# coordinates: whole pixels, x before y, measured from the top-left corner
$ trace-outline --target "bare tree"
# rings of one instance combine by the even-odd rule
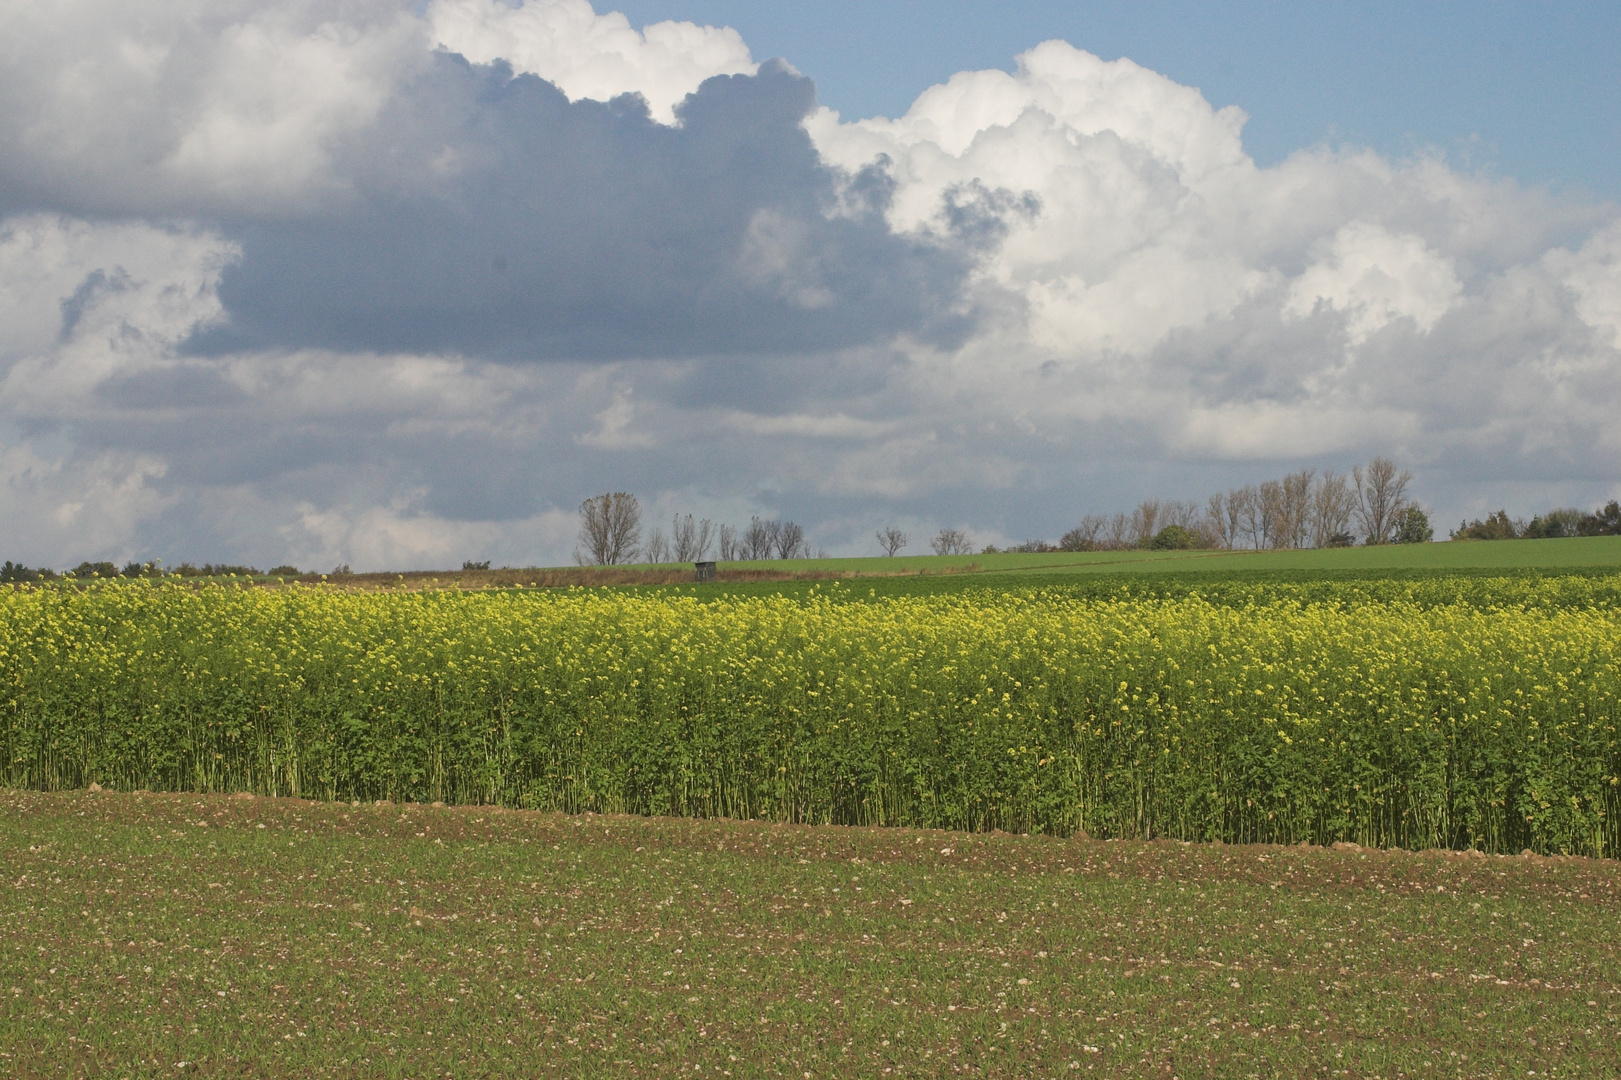
[[[1199,507],[1195,503],[1172,500],[1161,504],[1156,533],[1166,527],[1174,525],[1189,531],[1195,531],[1199,523],[1200,513]]]
[[[1382,544],[1391,541],[1399,513],[1406,507],[1406,490],[1412,479],[1410,471],[1400,468],[1389,458],[1377,456],[1366,465],[1353,468],[1353,485],[1355,492],[1355,512],[1367,544]]]
[[[660,528],[655,527],[644,544],[642,550],[644,560],[649,563],[657,564],[671,561],[671,545]]]
[[[635,556],[641,537],[639,504],[635,496],[621,492],[611,492],[586,500],[580,507],[581,526],[579,537],[585,549],[584,553],[576,552],[576,559],[583,564],[614,565],[629,562]]]
[[[1282,483],[1276,480],[1262,482],[1257,488],[1260,531],[1257,546],[1272,549],[1283,546],[1287,524]]]
[[[741,558],[751,560],[763,560],[771,557],[776,544],[776,536],[781,524],[775,521],[764,521],[754,516],[741,538]]]
[[[893,525],[877,531],[876,536],[879,544],[886,556],[892,557],[909,543],[909,538],[906,533]]]
[[[950,528],[942,528],[934,539],[930,541],[930,546],[936,555],[951,556],[971,554],[972,549],[968,536],[964,530]]]
[[[790,559],[799,556],[805,549],[805,537],[803,528],[789,519],[779,526],[775,538],[776,551],[778,559]]]
[[[1350,521],[1358,520],[1370,543],[1394,542],[1400,522],[1416,520],[1401,515],[1414,504],[1406,493],[1412,475],[1381,456],[1353,471],[1353,480],[1329,470],[1319,477],[1315,469],[1302,468],[1277,479],[1211,495],[1204,505],[1173,500],[1144,500],[1131,512],[1108,519],[1092,515],[1062,537],[1059,550],[1115,549],[1150,543],[1162,530],[1173,526],[1201,535],[1212,547],[1290,549],[1344,543]],[[1014,550],[1036,550],[1035,542],[1027,542]]]
[[[1308,468],[1289,474],[1280,481],[1282,513],[1280,523],[1282,542],[1277,546],[1297,549],[1305,547],[1310,529],[1312,483],[1315,471]]]
[[[1131,518],[1131,542],[1144,546],[1156,533],[1160,514],[1160,503],[1156,500],[1146,499],[1133,512]]]
[[[1258,550],[1269,546],[1269,531],[1265,505],[1260,487],[1253,485],[1246,485],[1246,490],[1251,495],[1246,510],[1246,529],[1251,538],[1251,546]]]
[[[713,540],[714,525],[708,518],[695,522],[691,514],[675,516],[672,521],[671,535],[673,544],[673,560],[679,562],[694,562],[704,560]]]
[[[1312,496],[1312,515],[1311,538],[1314,547],[1321,548],[1331,546],[1337,538],[1347,534],[1354,503],[1354,498],[1348,484],[1348,477],[1326,470],[1319,479]]]
[[[723,561],[733,561],[741,559],[742,555],[735,527],[723,524],[719,527],[718,536],[719,557]]]
[[[1241,537],[1247,540],[1248,546],[1254,548],[1259,546],[1259,519],[1258,494],[1252,486],[1230,490],[1227,496],[1227,513],[1234,546],[1238,546],[1238,542]]]
[[[1227,497],[1222,493],[1218,492],[1209,497],[1201,530],[1215,546],[1221,548],[1232,548],[1234,544],[1234,534],[1236,522],[1228,516]]]
[[[696,540],[696,526],[691,514],[684,515],[677,514],[672,516],[671,535],[672,560],[678,562],[696,561],[691,552]]]
[[[1129,546],[1132,524],[1132,518],[1124,513],[1116,513],[1108,520],[1106,541],[1108,548],[1117,550]]]
[[[1059,546],[1061,550],[1077,552],[1093,550],[1099,546],[1099,538],[1106,526],[1106,521],[1101,515],[1091,514],[1083,517],[1079,524],[1064,534],[1060,539]]]

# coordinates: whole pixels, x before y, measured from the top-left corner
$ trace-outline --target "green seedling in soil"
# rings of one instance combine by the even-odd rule
[[[817,1077],[1613,1077],[1621,1073],[1621,864],[1608,861],[1186,844],[639,818],[181,795],[0,793],[0,1074],[17,1077],[617,1077],[650,1076]]]

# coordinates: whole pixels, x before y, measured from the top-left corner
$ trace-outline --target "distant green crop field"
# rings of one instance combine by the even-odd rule
[[[1192,598],[1223,607],[1284,603],[1350,606],[1399,603],[1424,608],[1459,605],[1485,610],[1512,608],[1543,610],[1621,610],[1621,573],[1607,568],[1570,567],[1541,570],[1505,568],[1376,570],[1205,570],[1074,573],[1060,570],[973,574],[919,574],[826,580],[802,579],[611,587],[631,595],[689,596],[711,601],[723,598],[771,597],[840,603],[867,603],[903,597],[1012,594],[1037,600],[1156,601]]]
[[[1611,606],[1621,599],[1621,537],[1591,537],[1554,540],[1449,543],[1295,551],[1145,551],[811,560],[720,564],[727,569],[791,568],[828,574],[840,583],[845,599],[935,595],[977,590],[1059,589],[1076,598],[1167,598],[1196,594],[1214,602],[1264,602],[1278,598],[1331,603],[1347,596],[1423,603],[1466,602],[1477,605],[1530,604],[1544,607]],[[833,582],[803,578],[791,580],[723,581],[699,585],[621,586],[636,591],[651,589],[702,596],[826,596]]]
[[[1457,542],[1280,551],[1217,550],[1183,551],[1127,550],[1123,551],[1031,554],[1006,553],[959,556],[911,556],[723,563],[722,569],[782,569],[856,574],[901,573],[1125,573],[1298,571],[1323,572],[1405,570],[1621,568],[1621,536],[1530,540]]]

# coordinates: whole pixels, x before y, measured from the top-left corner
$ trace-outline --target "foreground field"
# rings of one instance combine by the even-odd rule
[[[1578,860],[1122,842],[777,825],[180,796],[0,793],[0,1073],[23,1078],[69,1076],[397,1077],[730,1075],[736,1077],[955,1076],[1274,1077],[1612,1077],[1621,1072],[1621,864]]]

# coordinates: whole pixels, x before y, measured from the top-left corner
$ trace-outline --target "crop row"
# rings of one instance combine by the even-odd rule
[[[1614,855],[1621,846],[1621,616],[1607,606],[1551,610],[1401,602],[1216,604],[1197,596],[1120,600],[987,592],[845,601],[838,586],[802,598],[651,595],[582,590],[530,593],[348,593],[301,587],[278,591],[140,584],[0,592],[0,780],[12,786],[240,790],[321,798],[485,802],[541,808],[1214,840],[1464,847]]]

